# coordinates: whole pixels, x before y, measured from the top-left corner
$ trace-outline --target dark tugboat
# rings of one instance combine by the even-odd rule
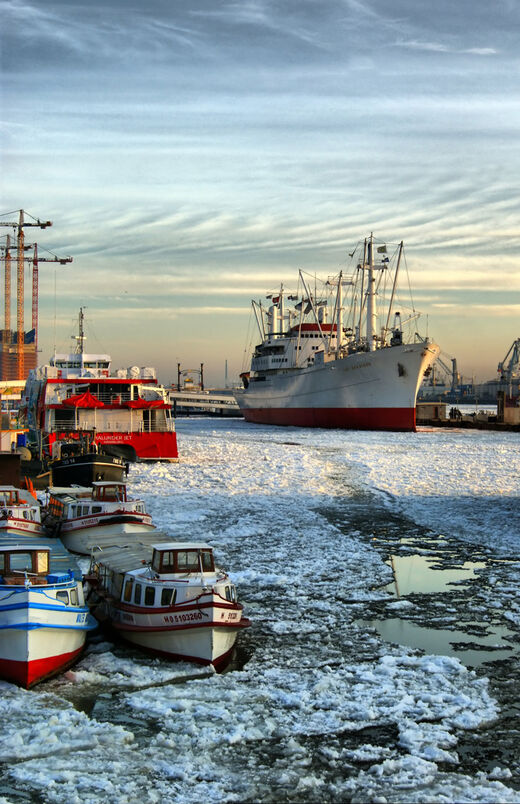
[[[88,486],[97,481],[124,482],[125,477],[128,473],[128,464],[122,458],[104,453],[87,434],[77,439],[66,441],[56,441],[53,446],[53,459],[49,462],[50,480],[50,485],[58,487],[68,487],[73,485]]]

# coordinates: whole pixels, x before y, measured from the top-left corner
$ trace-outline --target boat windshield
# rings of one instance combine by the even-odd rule
[[[177,573],[198,572],[201,568],[201,563],[203,571],[211,572],[214,568],[212,550],[187,549],[189,550],[175,550],[155,551],[152,566],[155,571],[161,573]]]

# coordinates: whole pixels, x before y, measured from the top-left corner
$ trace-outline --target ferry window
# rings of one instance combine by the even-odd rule
[[[155,601],[155,588],[151,586],[145,586],[145,595],[144,602],[146,606],[153,606]]]
[[[92,508],[92,513],[100,513],[102,510],[102,506],[96,505],[95,504]]]
[[[32,554],[29,552],[25,553],[10,553],[10,569],[22,571],[27,570],[32,571]]]
[[[169,606],[175,603],[176,597],[176,590],[172,589],[164,588],[161,594],[161,606]]]
[[[231,601],[231,593],[230,588],[231,587],[227,586],[225,588],[225,595],[227,600],[230,601]]]
[[[36,572],[40,573],[44,573],[48,572],[48,552],[37,552],[36,557],[37,555],[36,568]]]
[[[237,601],[236,588],[235,586],[231,586],[231,598],[233,602],[235,602]]]
[[[71,505],[71,511],[72,517],[74,517],[76,516],[77,508],[74,504],[72,507]]]
[[[185,572],[196,571],[200,569],[198,558],[198,552],[194,550],[190,551],[178,551],[177,555],[178,567],[178,572]]]
[[[70,592],[70,601],[71,605],[76,606],[78,605],[78,594],[77,589],[71,589]]]
[[[133,578],[131,578],[127,580],[124,591],[124,596],[123,598],[124,602],[130,602],[132,596]]]
[[[56,598],[57,600],[62,602],[66,605],[69,605],[69,595],[67,591],[61,590],[56,593]]]
[[[0,572],[2,572],[3,574],[5,567],[5,556],[2,552],[2,554],[0,554]]]
[[[134,598],[134,603],[136,604],[140,604],[141,602],[141,593],[142,589],[141,584],[137,584],[135,585]]]

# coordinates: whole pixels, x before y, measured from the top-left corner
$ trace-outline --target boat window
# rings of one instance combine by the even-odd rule
[[[198,552],[195,550],[187,550],[185,551],[178,551],[177,555],[178,567],[178,572],[185,572],[196,571],[200,569],[198,557]]]
[[[161,563],[159,567],[153,567],[163,572],[175,572],[175,556],[173,551],[167,551],[158,554],[157,559],[157,563]]]
[[[227,600],[230,601],[231,601],[231,593],[230,588],[231,587],[227,586],[225,588],[225,595]]]
[[[130,602],[132,596],[133,578],[129,578],[126,582],[126,584],[124,590],[124,596],[123,598],[124,602]]]
[[[231,597],[232,601],[236,603],[237,601],[236,587],[232,585],[231,588]]]
[[[136,604],[140,604],[141,602],[141,594],[142,588],[141,584],[137,584],[135,585],[134,598],[134,603]]]
[[[24,519],[28,519],[29,517],[28,518],[28,513],[25,509],[22,513],[22,515]]]
[[[17,553],[10,553],[10,570],[16,570],[23,571],[25,570],[32,571],[32,554],[29,552],[21,552]]]
[[[175,603],[176,597],[176,589],[163,588],[161,595],[161,606],[169,606]]]
[[[47,573],[49,567],[48,556],[48,552],[38,551],[36,555],[37,559],[36,562],[36,573]]]
[[[204,571],[211,571],[214,569],[212,552],[209,550],[202,550],[201,552],[202,566]]]
[[[96,505],[95,504],[92,508],[92,513],[100,513],[102,510],[102,506]]]
[[[71,605],[76,606],[78,605],[78,594],[77,589],[74,588],[70,590],[70,601]]]
[[[74,517],[76,516],[77,508],[74,504],[72,507],[71,505],[71,513],[72,517]]]
[[[147,606],[153,606],[155,602],[155,588],[151,586],[145,586],[145,593],[144,604]]]
[[[63,602],[65,605],[69,605],[69,596],[68,592],[64,590],[57,591],[56,598],[59,601]]]
[[[0,572],[3,573],[5,568],[5,556],[2,552],[0,555]]]

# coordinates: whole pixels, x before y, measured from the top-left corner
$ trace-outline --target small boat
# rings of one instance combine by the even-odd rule
[[[53,458],[48,465],[50,473],[50,486],[65,487],[76,485],[88,486],[97,481],[112,481],[124,482],[125,478],[128,473],[128,463],[120,457],[104,453],[92,439],[85,442],[81,440],[67,441],[56,441],[53,445]]]
[[[72,552],[86,555],[90,555],[92,549],[100,536],[109,536],[113,545],[120,543],[121,538],[129,534],[155,530],[151,516],[146,511],[144,502],[140,500],[128,500],[126,483],[102,481],[92,483],[92,487],[50,488],[42,524],[51,535],[59,536],[65,547]]]
[[[78,658],[84,647],[87,633],[98,626],[85,604],[82,582],[75,579],[73,571],[49,572],[49,547],[35,543],[27,545],[11,544],[0,545],[0,676],[27,688],[67,668]]]
[[[38,501],[28,492],[11,485],[0,485],[0,537],[7,537],[11,540],[15,537],[37,537],[43,534],[43,528],[41,522],[41,507]]]
[[[243,615],[243,606],[237,602],[236,588],[227,574],[215,566],[212,548],[205,543],[162,542],[148,545],[137,544],[93,552],[89,574],[86,579],[91,584],[87,600],[92,596],[94,616],[102,621],[108,621],[119,636],[141,648],[169,659],[182,660],[213,666],[218,670],[223,669],[230,660],[238,632],[251,624]]]

